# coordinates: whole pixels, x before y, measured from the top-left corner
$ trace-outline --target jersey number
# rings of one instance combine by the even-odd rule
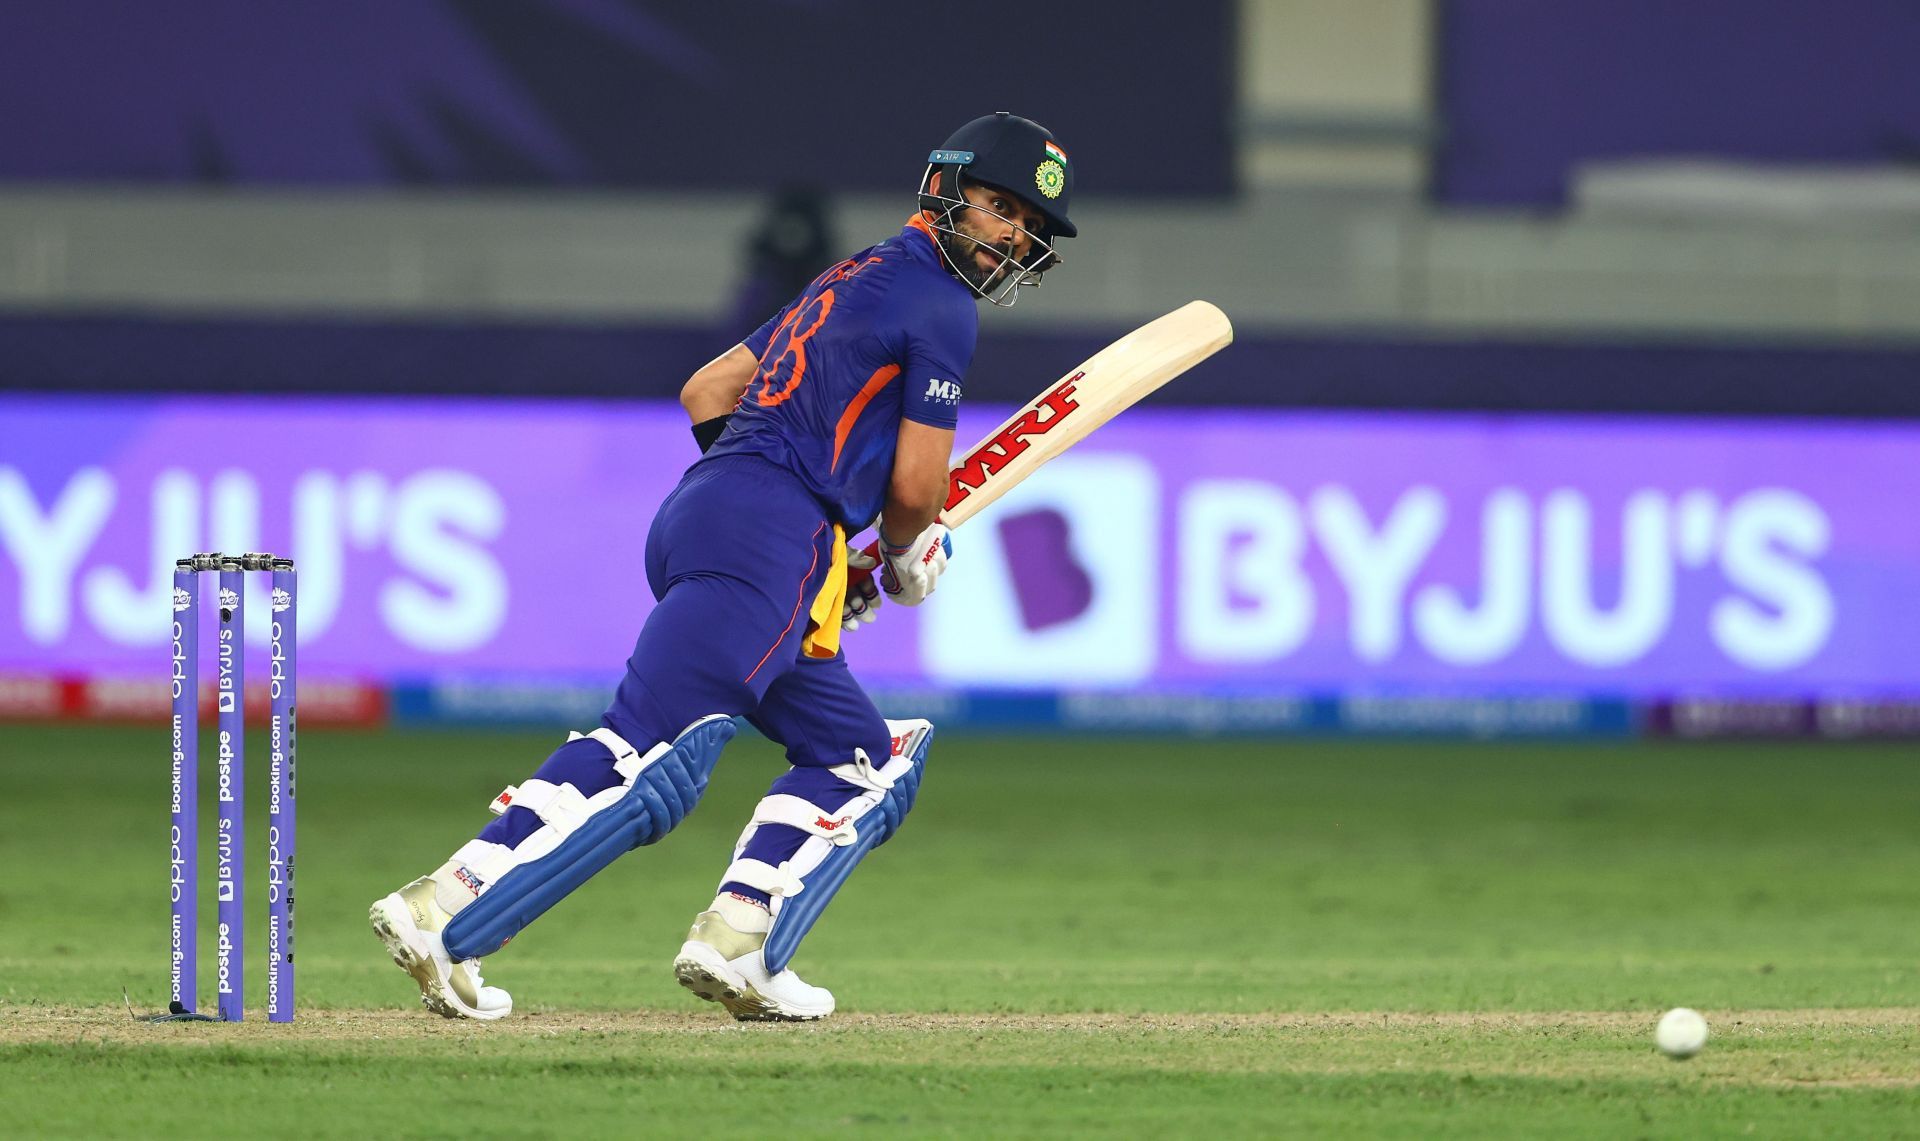
[[[776,327],[763,354],[753,382],[759,388],[754,400],[763,407],[774,407],[790,398],[804,379],[807,367],[807,343],[824,324],[836,301],[833,286],[881,259],[869,258],[860,262],[850,260],[840,263],[822,275]]]

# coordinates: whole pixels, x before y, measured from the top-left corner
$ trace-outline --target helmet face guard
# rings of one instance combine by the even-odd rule
[[[973,158],[969,152],[935,151],[924,173],[919,188],[920,209],[933,215],[930,225],[937,235],[936,245],[948,269],[982,299],[1000,307],[1012,307],[1017,301],[1020,287],[1039,287],[1042,274],[1063,262],[1045,232],[1038,233],[986,207],[965,201],[963,163]],[[970,210],[1004,223],[1029,240],[1028,255],[1023,260],[959,231],[958,219]],[[982,271],[971,255],[982,250],[999,256],[1000,262],[990,270]],[[941,175],[938,194],[933,187],[935,174]]]

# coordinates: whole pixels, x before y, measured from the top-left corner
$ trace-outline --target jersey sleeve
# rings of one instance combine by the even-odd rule
[[[971,363],[977,338],[978,314],[970,300],[962,299],[959,305],[947,305],[932,319],[909,326],[902,355],[902,415],[907,419],[937,428],[955,428],[964,377]]]
[[[762,357],[774,333],[781,322],[785,320],[798,298],[784,306],[761,326],[741,342],[753,355],[757,359]]]

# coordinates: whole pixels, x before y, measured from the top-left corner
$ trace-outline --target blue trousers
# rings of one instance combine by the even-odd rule
[[[657,512],[646,543],[646,576],[657,603],[644,625],[603,723],[643,752],[707,714],[743,715],[766,736],[784,747],[793,770],[775,780],[771,792],[795,794],[831,811],[862,791],[824,770],[850,762],[858,748],[880,765],[889,755],[891,734],[841,654],[819,660],[800,653],[809,609],[823,584],[832,560],[833,526],[803,484],[782,468],[755,456],[735,455],[706,460],[691,468]],[[587,796],[618,783],[610,754],[596,741],[585,739],[562,745],[534,775],[556,783],[571,783]],[[783,824],[759,827],[745,854],[777,866],[796,851],[806,834]],[[511,807],[481,832],[480,838],[513,847],[541,826],[531,811]],[[767,901],[762,892],[730,882],[726,888]]]

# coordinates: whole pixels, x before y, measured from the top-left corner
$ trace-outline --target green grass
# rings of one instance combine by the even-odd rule
[[[1453,1135],[1920,1134],[1920,759],[1909,746],[1440,744],[947,737],[936,741],[921,802],[904,833],[866,863],[807,942],[796,967],[837,994],[846,1019],[821,1027],[737,1027],[676,988],[665,966],[726,861],[739,826],[781,760],[750,735],[731,746],[706,803],[668,842],[630,855],[490,960],[488,977],[516,994],[516,1019],[488,1028],[432,1020],[364,927],[367,902],[436,864],[484,820],[487,799],[546,755],[555,736],[309,732],[302,741],[298,952],[302,1021],[294,1027],[129,1025],[120,988],[145,1010],[162,1005],[166,924],[164,766],[157,730],[4,727],[0,739],[9,789],[0,843],[0,1083],[26,1133],[197,1135],[223,1121],[258,1132],[499,1136],[740,1130],[789,1121],[804,1132]],[[1674,1065],[1647,1048],[1654,1015],[1683,1003],[1707,1010],[1716,1037],[1701,1059]],[[260,1019],[262,901],[253,899],[250,1005]],[[212,937],[202,930],[203,996]]]

